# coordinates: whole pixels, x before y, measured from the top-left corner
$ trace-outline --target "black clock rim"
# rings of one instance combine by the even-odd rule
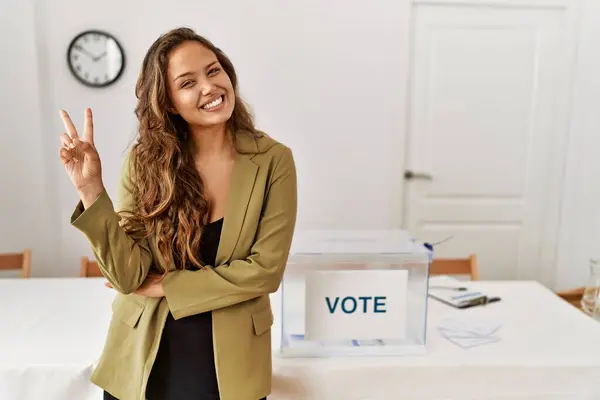
[[[105,31],[96,29],[82,31],[72,39],[67,48],[66,58],[69,69],[73,76],[82,84],[91,88],[103,88],[114,84],[123,74],[126,64],[126,58],[124,50],[120,43],[115,36]],[[74,69],[70,59],[71,50],[79,38],[91,34],[97,34],[102,35],[114,40],[121,54],[122,61],[120,70],[112,80],[101,84],[94,84],[84,80],[78,76]]]

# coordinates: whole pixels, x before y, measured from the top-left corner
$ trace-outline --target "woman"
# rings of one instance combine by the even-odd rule
[[[136,87],[139,136],[124,165],[119,190],[119,206],[115,209],[103,185],[100,159],[94,145],[94,134],[91,110],[86,109],[83,136],[79,136],[67,113],[60,111],[67,131],[61,138],[60,158],[81,199],[70,220],[88,239],[108,286],[118,291],[104,350],[91,380],[105,390],[105,399],[136,400],[185,400],[189,399],[258,400],[269,395],[271,383],[271,347],[270,330],[273,320],[268,294],[277,291],[286,264],[296,219],[296,173],[292,153],[288,148],[255,129],[251,116],[239,97],[235,71],[228,57],[210,42],[183,27],[166,33],[153,44],[146,55]]]

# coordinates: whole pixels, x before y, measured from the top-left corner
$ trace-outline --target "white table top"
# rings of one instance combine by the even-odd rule
[[[80,364],[89,365],[98,358],[102,349],[111,315],[111,303],[116,293],[103,286],[104,279],[62,278],[34,278],[30,279],[0,279],[0,317],[3,329],[0,330],[0,367],[22,367],[34,365],[59,365]]]
[[[489,295],[502,297],[500,302],[461,310],[453,308],[430,298],[428,303],[427,356],[353,358],[353,362],[363,365],[373,362],[379,365],[386,363],[405,365],[559,365],[595,366],[600,368],[600,324],[565,302],[544,286],[534,281],[468,282],[469,287],[475,287]],[[501,327],[496,334],[502,339],[498,342],[467,349],[460,348],[443,337],[437,330],[438,325],[445,317],[468,314],[501,323]],[[273,342],[278,348],[280,341],[280,326],[276,323],[273,332]],[[272,300],[275,316],[280,315],[280,301],[277,293]],[[285,359],[280,362],[292,363],[315,362],[310,359]],[[339,358],[333,358],[323,363],[338,362]]]
[[[372,395],[363,399],[379,399],[373,388],[368,389],[369,381],[400,385],[398,371],[402,371],[402,388],[418,385],[420,391],[428,383],[411,376],[419,371],[425,371],[423,376],[433,377],[436,369],[448,371],[447,367],[458,367],[462,371],[471,370],[469,379],[480,379],[479,384],[486,386],[485,368],[491,367],[508,372],[511,381],[522,375],[522,368],[542,368],[547,372],[552,367],[573,368],[581,379],[587,379],[580,371],[589,371],[597,377],[600,370],[600,324],[561,300],[549,290],[535,282],[477,282],[472,284],[489,294],[500,296],[502,301],[483,307],[457,310],[433,300],[429,300],[427,346],[428,354],[424,356],[396,357],[364,357],[317,359],[284,359],[277,356],[280,336],[279,315],[279,293],[273,294],[272,300],[276,322],[273,329],[274,363],[274,393],[269,399],[329,398],[350,379],[354,380],[354,393],[360,393],[358,386]],[[56,387],[57,397],[48,395],[44,398],[68,398],[57,387],[78,381],[78,394],[86,390],[94,395],[80,395],[79,399],[95,399],[99,392],[88,381],[91,370],[101,352],[109,322],[114,291],[103,287],[104,279],[58,278],[38,279],[0,279],[0,316],[2,323],[0,334],[0,395],[19,393],[18,398],[34,399]],[[448,341],[437,332],[436,327],[444,317],[462,313],[480,315],[503,324],[497,333],[501,341],[467,349],[461,348]],[[548,380],[559,382],[561,375],[539,375],[540,383],[547,386]],[[320,384],[329,387],[331,391],[309,392]],[[59,380],[56,370],[69,375],[69,379]],[[34,393],[35,382],[38,377],[45,382],[39,384],[39,391]],[[379,381],[370,377],[370,371],[379,373]],[[427,399],[421,392],[413,398]],[[296,392],[299,384],[305,388]],[[15,379],[17,375],[28,379]]]

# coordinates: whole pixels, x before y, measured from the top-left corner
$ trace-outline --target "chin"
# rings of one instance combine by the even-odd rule
[[[232,113],[227,113],[223,112],[225,113],[219,113],[219,115],[215,115],[210,118],[203,118],[199,121],[199,125],[206,126],[211,126],[220,125],[226,123],[231,117]]]

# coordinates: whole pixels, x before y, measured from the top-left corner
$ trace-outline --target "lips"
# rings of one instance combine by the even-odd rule
[[[202,109],[208,111],[209,111],[219,106],[223,103],[224,99],[224,95],[220,95],[220,96],[213,100],[201,106]]]

